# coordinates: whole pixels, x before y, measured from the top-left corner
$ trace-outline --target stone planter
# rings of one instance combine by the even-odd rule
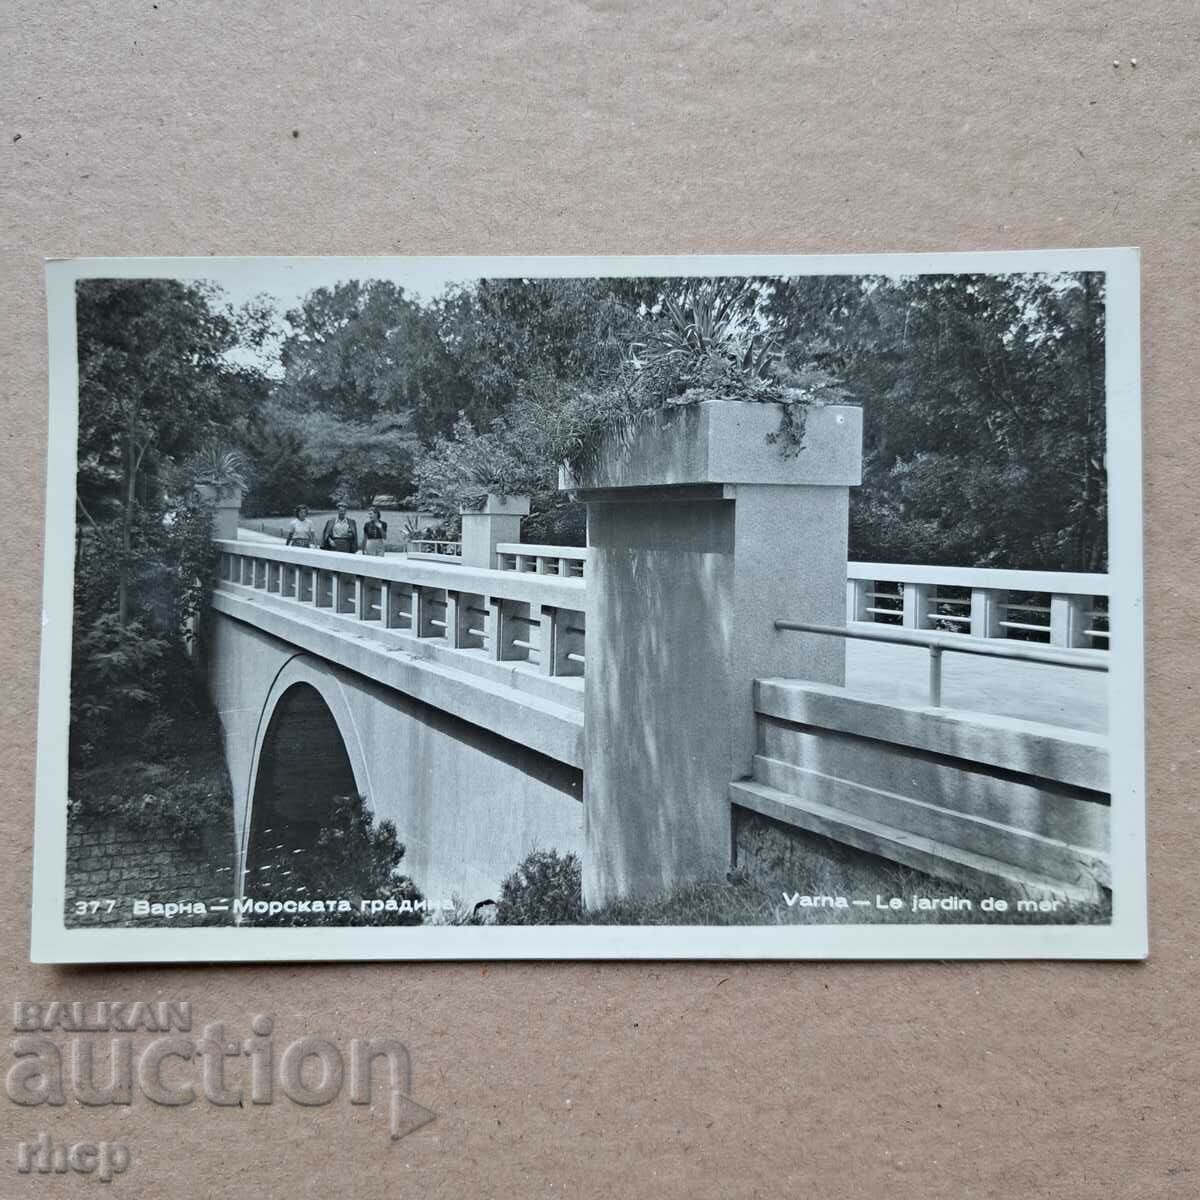
[[[195,489],[202,502],[211,506],[213,510],[213,538],[220,540],[236,540],[238,536],[241,503],[243,498],[243,492],[237,488],[219,489],[209,484],[198,484]]]
[[[780,426],[779,405],[737,402],[709,401],[697,405],[677,407],[638,426],[630,438],[609,437],[586,472],[576,473],[561,467],[559,485],[562,490],[734,483],[850,486],[861,483],[861,408],[840,405],[815,408],[809,411],[803,448],[797,456],[784,457],[779,446],[766,441]]]
[[[496,567],[496,548],[499,543],[520,541],[521,518],[530,512],[530,498],[526,496],[501,496],[489,494],[481,510],[461,509],[462,539],[462,565],[492,569]]]
[[[861,409],[845,405],[811,410],[802,452],[790,458],[766,438],[780,426],[778,406],[717,401],[675,410],[604,443],[585,472],[562,472],[559,484],[588,505],[587,669],[585,674],[584,889],[587,904],[666,889],[688,880],[723,879],[731,862],[730,782],[751,774],[756,738],[754,680],[781,676],[839,685],[844,679],[844,642],[834,637],[778,632],[773,623],[780,618],[832,625],[844,625],[849,487],[861,481]]]

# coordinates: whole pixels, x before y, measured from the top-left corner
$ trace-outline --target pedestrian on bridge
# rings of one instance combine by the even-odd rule
[[[315,529],[308,517],[308,510],[306,506],[301,505],[296,508],[294,519],[290,522],[285,545],[301,548],[309,548],[314,546],[316,542],[316,534]]]
[[[359,542],[356,522],[347,515],[347,506],[345,502],[339,502],[337,506],[337,515],[326,520],[321,543],[323,549],[353,554],[357,551]]]
[[[387,533],[387,523],[382,520],[381,512],[378,507],[372,506],[368,511],[368,520],[364,523],[363,532],[363,554],[374,556],[384,556]]]

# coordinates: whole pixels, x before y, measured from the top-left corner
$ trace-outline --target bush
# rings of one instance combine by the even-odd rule
[[[327,819],[315,830],[299,826],[274,832],[280,843],[261,847],[253,862],[256,879],[247,881],[247,893],[260,900],[336,897],[354,901],[353,913],[320,916],[302,915],[273,917],[250,923],[296,925],[406,925],[423,923],[423,914],[414,905],[424,897],[414,882],[399,869],[407,848],[399,841],[394,823],[386,819],[377,824],[363,796],[353,794],[334,798]],[[408,902],[407,910],[363,915],[356,904],[359,899]]]
[[[497,912],[497,924],[524,925],[581,924],[583,919],[581,863],[575,854],[561,856],[554,850],[533,850],[503,882]]]
[[[157,831],[178,846],[201,846],[232,830],[233,798],[225,765],[219,756],[201,754],[194,763],[179,761],[168,764],[126,759],[73,775],[67,819],[93,826],[137,828]]]

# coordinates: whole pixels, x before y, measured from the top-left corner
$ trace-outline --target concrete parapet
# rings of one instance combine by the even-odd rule
[[[797,726],[818,728],[870,739],[878,743],[973,761],[993,770],[1003,770],[1104,793],[1109,789],[1109,738],[1099,734],[1010,717],[871,701],[790,678],[763,678],[756,684],[756,709],[765,718],[785,721]]]
[[[1006,887],[1031,895],[1058,894],[1097,903],[1111,885],[1107,739],[1098,735],[985,714],[880,704],[839,693],[837,689],[787,680],[763,680],[758,684],[759,746],[752,780],[735,782],[730,789],[736,825],[748,811],[796,831],[799,847],[815,834],[932,875],[976,888]]]

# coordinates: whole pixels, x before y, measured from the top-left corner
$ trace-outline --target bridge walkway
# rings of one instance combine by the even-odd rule
[[[942,664],[943,707],[1014,718],[1102,734],[1108,733],[1108,675],[1057,666],[946,653]],[[918,647],[849,640],[846,644],[846,691],[851,695],[885,704],[919,707],[928,704],[928,652]]]

